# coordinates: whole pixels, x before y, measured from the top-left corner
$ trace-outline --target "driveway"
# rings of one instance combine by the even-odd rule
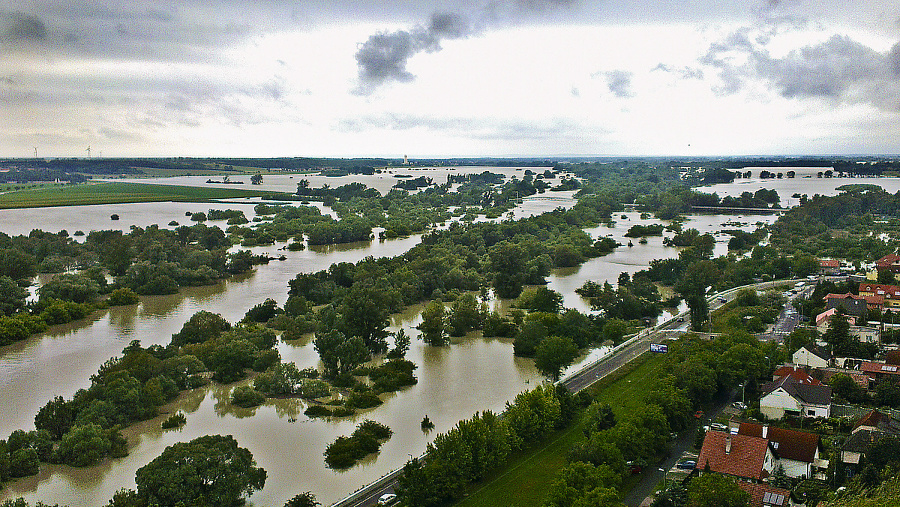
[[[736,389],[727,395],[721,397],[711,409],[698,421],[682,432],[674,441],[670,442],[670,456],[660,463],[647,467],[643,473],[640,481],[623,499],[623,503],[630,507],[636,507],[641,505],[645,498],[651,496],[658,483],[664,479],[666,471],[670,470],[680,458],[685,451],[692,450],[698,428],[708,424],[717,418],[724,408],[730,405],[739,391]]]

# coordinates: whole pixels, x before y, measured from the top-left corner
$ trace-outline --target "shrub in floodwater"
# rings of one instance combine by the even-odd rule
[[[165,420],[162,424],[162,429],[169,429],[179,427],[186,424],[186,417],[184,413],[180,411],[178,411]]]

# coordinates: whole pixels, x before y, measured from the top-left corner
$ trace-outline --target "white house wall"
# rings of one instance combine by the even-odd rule
[[[805,348],[801,348],[792,356],[793,364],[800,365],[816,368],[824,368],[828,366],[827,361],[809,352]]]
[[[778,463],[783,469],[787,476],[793,478],[798,478],[802,476],[810,477],[810,464],[805,462],[788,459],[779,459]]]
[[[779,388],[760,399],[760,410],[763,415],[770,419],[781,419],[784,415],[786,410],[791,410],[797,413],[801,412],[801,406],[794,398],[781,388]]]

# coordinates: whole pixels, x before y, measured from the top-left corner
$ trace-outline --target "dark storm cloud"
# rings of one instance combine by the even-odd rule
[[[408,61],[412,56],[421,52],[435,52],[441,49],[440,42],[444,39],[457,39],[466,37],[472,33],[472,26],[468,20],[462,16],[454,13],[436,13],[431,16],[430,23],[426,26],[418,26],[409,31],[403,30],[388,33],[383,32],[370,36],[368,40],[360,46],[355,56],[359,69],[359,86],[355,92],[359,94],[369,94],[378,86],[390,81],[411,81],[415,77],[405,69]]]
[[[354,93],[362,95],[369,95],[379,86],[393,81],[400,82],[410,82],[416,77],[406,69],[407,61],[413,56],[422,52],[436,52],[441,50],[440,42],[445,39],[451,40],[465,38],[476,32],[478,27],[521,18],[529,13],[553,12],[560,8],[568,8],[577,4],[579,0],[526,0],[502,1],[496,0],[475,8],[472,18],[451,12],[438,12],[431,14],[429,22],[426,26],[417,26],[411,29],[376,33],[359,46],[355,58],[357,62],[359,83]]]
[[[16,12],[2,15],[2,41],[12,43],[32,43],[42,41],[47,38],[47,28],[43,21],[34,15]]]
[[[895,98],[900,86],[900,42],[884,54],[845,35],[834,35],[825,41],[795,49],[779,57],[772,56],[764,43],[754,42],[745,29],[731,34],[721,41],[712,44],[699,63],[718,69],[719,84],[714,90],[723,95],[736,93],[746,88],[750,83],[761,81],[785,98],[820,98],[852,103],[865,102],[884,109],[900,110],[900,102]]]

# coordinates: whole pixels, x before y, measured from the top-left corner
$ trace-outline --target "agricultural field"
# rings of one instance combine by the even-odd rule
[[[60,206],[174,201],[179,202],[205,202],[220,199],[260,196],[270,192],[258,190],[227,189],[115,182],[117,183],[104,183],[47,187],[22,190],[0,194],[0,209]]]

